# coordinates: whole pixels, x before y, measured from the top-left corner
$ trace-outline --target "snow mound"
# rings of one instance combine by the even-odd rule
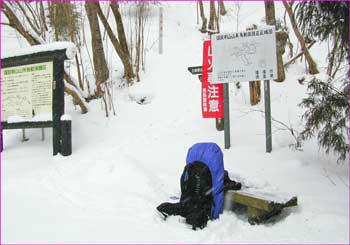
[[[136,83],[138,84],[134,84],[131,88],[130,86],[128,95],[130,100],[143,105],[151,103],[154,97],[154,91],[150,87],[143,85],[146,83]]]
[[[71,42],[54,42],[52,43],[40,45],[35,45],[30,47],[14,50],[13,49],[9,50],[5,50],[2,54],[2,59],[14,57],[27,55],[39,53],[43,52],[59,50],[63,50],[66,49],[66,55],[68,59],[73,59],[76,53],[76,46]]]

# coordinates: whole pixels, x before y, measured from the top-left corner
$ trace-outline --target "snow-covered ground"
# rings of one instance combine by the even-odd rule
[[[342,164],[337,164],[335,155],[325,155],[314,140],[305,143],[301,152],[289,147],[295,141],[288,131],[280,129],[278,123],[273,125],[273,153],[265,153],[264,116],[257,110],[263,110],[263,101],[256,107],[249,106],[249,87],[242,83],[242,89],[237,91],[234,85],[230,85],[231,148],[224,151],[225,168],[230,172],[230,176],[248,186],[267,192],[282,192],[298,196],[298,206],[284,210],[280,216],[265,224],[250,226],[245,215],[238,215],[230,211],[225,211],[218,220],[210,221],[206,229],[194,231],[178,216],[163,220],[159,217],[155,209],[160,203],[180,194],[180,176],[183,169],[188,148],[196,142],[215,142],[224,148],[224,133],[216,131],[214,119],[202,119],[200,109],[200,83],[197,77],[188,73],[187,66],[201,65],[203,35],[196,31],[196,3],[176,2],[163,3],[164,11],[164,53],[159,56],[157,44],[148,50],[146,73],[142,75],[142,82],[130,88],[115,89],[116,116],[105,117],[99,100],[89,103],[90,113],[83,115],[74,107],[67,96],[66,113],[71,115],[73,124],[73,153],[70,157],[52,156],[52,136],[50,130],[46,128],[46,141],[40,141],[41,131],[37,129],[26,130],[29,141],[21,143],[22,130],[4,131],[4,150],[1,155],[1,243],[321,243],[349,243],[349,171],[348,160]],[[304,66],[297,64],[287,69],[287,80],[282,83],[271,82],[272,117],[297,129],[301,128],[301,110],[297,105],[305,95],[306,87],[295,81],[304,71]],[[242,4],[240,29],[261,19],[264,14],[263,2]],[[150,99],[149,104],[139,105],[130,98],[148,95]],[[235,25],[232,16],[223,18],[223,29],[228,30]],[[1,40],[3,48],[18,44],[14,42],[6,44],[7,40],[3,35]],[[149,47],[159,34],[155,32],[150,36]],[[323,60],[322,51],[314,54],[316,59]],[[155,31],[158,26],[157,18],[151,20]],[[227,3],[228,7],[233,8],[233,3]]]

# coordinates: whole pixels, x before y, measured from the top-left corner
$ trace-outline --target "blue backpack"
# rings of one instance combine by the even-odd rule
[[[215,143],[195,143],[189,150],[186,159],[186,167],[198,162],[205,164],[208,168],[211,174],[212,190],[211,192],[213,200],[211,210],[211,218],[216,220],[223,211],[223,207],[224,193],[223,189],[224,187],[224,171],[223,154],[219,146]]]

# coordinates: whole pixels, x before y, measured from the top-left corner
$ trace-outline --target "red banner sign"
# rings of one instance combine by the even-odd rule
[[[210,39],[203,42],[203,53],[202,88],[202,114],[203,118],[224,118],[224,107],[223,84],[210,84],[209,79],[209,73],[213,72],[212,61],[212,48]]]

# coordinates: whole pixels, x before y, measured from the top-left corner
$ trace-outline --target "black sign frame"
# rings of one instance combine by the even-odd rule
[[[52,127],[53,131],[52,139],[53,141],[53,155],[60,153],[65,156],[69,155],[71,154],[71,150],[66,151],[62,145],[66,142],[62,142],[62,129],[61,131],[62,124],[61,117],[64,113],[64,73],[65,75],[64,66],[64,61],[68,59],[66,55],[66,48],[58,50],[50,51],[46,51],[25,55],[12,57],[1,59],[1,69],[25,65],[30,65],[38,63],[53,62],[53,81],[52,104],[52,121],[31,121],[25,122],[9,123],[6,121],[1,121],[1,152],[3,149],[3,137],[2,130],[5,129],[40,128]]]

